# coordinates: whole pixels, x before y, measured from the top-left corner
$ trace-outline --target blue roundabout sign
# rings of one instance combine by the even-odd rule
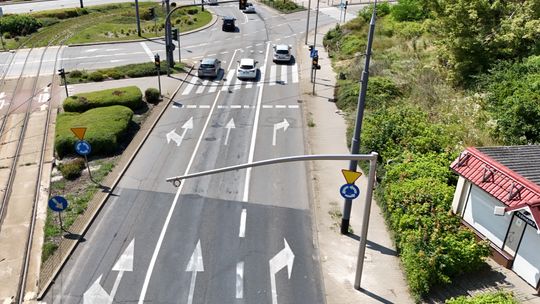
[[[90,145],[87,141],[83,140],[80,140],[75,143],[75,149],[78,154],[84,156],[88,155],[91,151],[91,147]]]
[[[354,199],[358,197],[360,193],[360,191],[358,187],[354,184],[344,184],[340,189],[340,193],[344,199]]]

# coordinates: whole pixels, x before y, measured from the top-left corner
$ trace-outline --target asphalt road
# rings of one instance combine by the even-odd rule
[[[183,85],[172,106],[161,119],[115,191],[43,299],[47,303],[105,303],[109,302],[168,303],[324,303],[324,294],[313,236],[306,167],[301,163],[270,166],[231,172],[188,180],[177,189],[164,180],[168,177],[281,156],[304,154],[304,127],[298,80],[301,73],[305,76],[309,71],[300,71],[295,60],[289,65],[276,64],[271,61],[271,44],[276,43],[292,44],[294,57],[307,56],[307,49],[297,49],[298,41],[302,41],[305,28],[305,12],[283,16],[257,6],[258,14],[245,16],[234,6],[213,7],[217,14],[236,16],[239,32],[221,33],[219,22],[214,28],[184,37],[186,59],[197,61],[199,57],[213,55],[223,60],[223,72],[218,80],[210,81],[188,76],[189,83]],[[66,70],[86,65],[96,68],[111,64],[111,54],[127,63],[145,61],[162,45],[146,42],[146,47],[139,43],[64,48],[61,57]],[[238,81],[234,74],[237,60],[245,57],[253,58],[259,62],[259,78],[255,81]],[[331,22],[331,18],[320,15],[319,24]]]

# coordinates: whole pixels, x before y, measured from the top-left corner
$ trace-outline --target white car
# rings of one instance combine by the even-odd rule
[[[255,13],[255,7],[252,5],[254,4],[248,3],[244,10],[242,11],[245,13]]]
[[[253,59],[249,58],[244,58],[239,61],[238,60],[238,65],[236,73],[238,79],[256,79],[257,77],[257,69],[256,65],[258,62]]]
[[[292,55],[291,56],[291,51],[292,47],[289,45],[281,44],[277,44],[279,45],[273,45],[273,61],[276,62],[290,62]]]

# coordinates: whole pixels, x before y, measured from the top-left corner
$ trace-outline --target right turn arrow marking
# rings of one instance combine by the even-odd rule
[[[272,304],[277,304],[277,294],[275,277],[276,273],[280,271],[282,268],[287,267],[288,274],[288,278],[290,279],[292,271],[293,264],[295,256],[285,238],[284,239],[284,248],[271,259],[269,260],[270,276],[271,288]]]
[[[284,121],[274,124],[273,135],[273,139],[272,143],[274,147],[276,144],[276,136],[277,130],[282,129],[283,129],[284,132],[288,129],[289,125],[290,125],[286,119],[282,120]]]

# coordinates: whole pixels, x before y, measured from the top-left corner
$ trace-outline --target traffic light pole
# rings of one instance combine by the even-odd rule
[[[376,10],[376,1],[375,1],[368,34],[368,42],[366,48],[366,56],[364,68],[361,78],[361,88],[358,100],[357,113],[354,133],[351,145],[351,154],[358,154],[360,149],[360,139],[365,103],[369,74],[369,66],[374,32],[375,28]],[[345,199],[344,203],[341,227],[341,234],[347,234],[349,226],[352,203],[352,199]],[[349,170],[353,171],[357,171],[358,162],[354,160],[350,160]]]
[[[309,44],[308,43],[308,39],[309,27],[310,16],[311,0],[308,0],[307,18],[306,26],[306,30],[305,45]]]
[[[319,6],[320,0],[317,0],[316,16],[315,23],[315,28],[313,45],[316,50],[317,31],[318,23],[319,10]],[[313,75],[312,80],[313,85],[312,90],[312,94],[315,95],[316,74],[316,67],[312,65],[312,73]]]
[[[135,8],[136,14],[137,32],[139,37],[141,36],[141,32],[140,21],[139,9],[138,0],[135,0]]]

